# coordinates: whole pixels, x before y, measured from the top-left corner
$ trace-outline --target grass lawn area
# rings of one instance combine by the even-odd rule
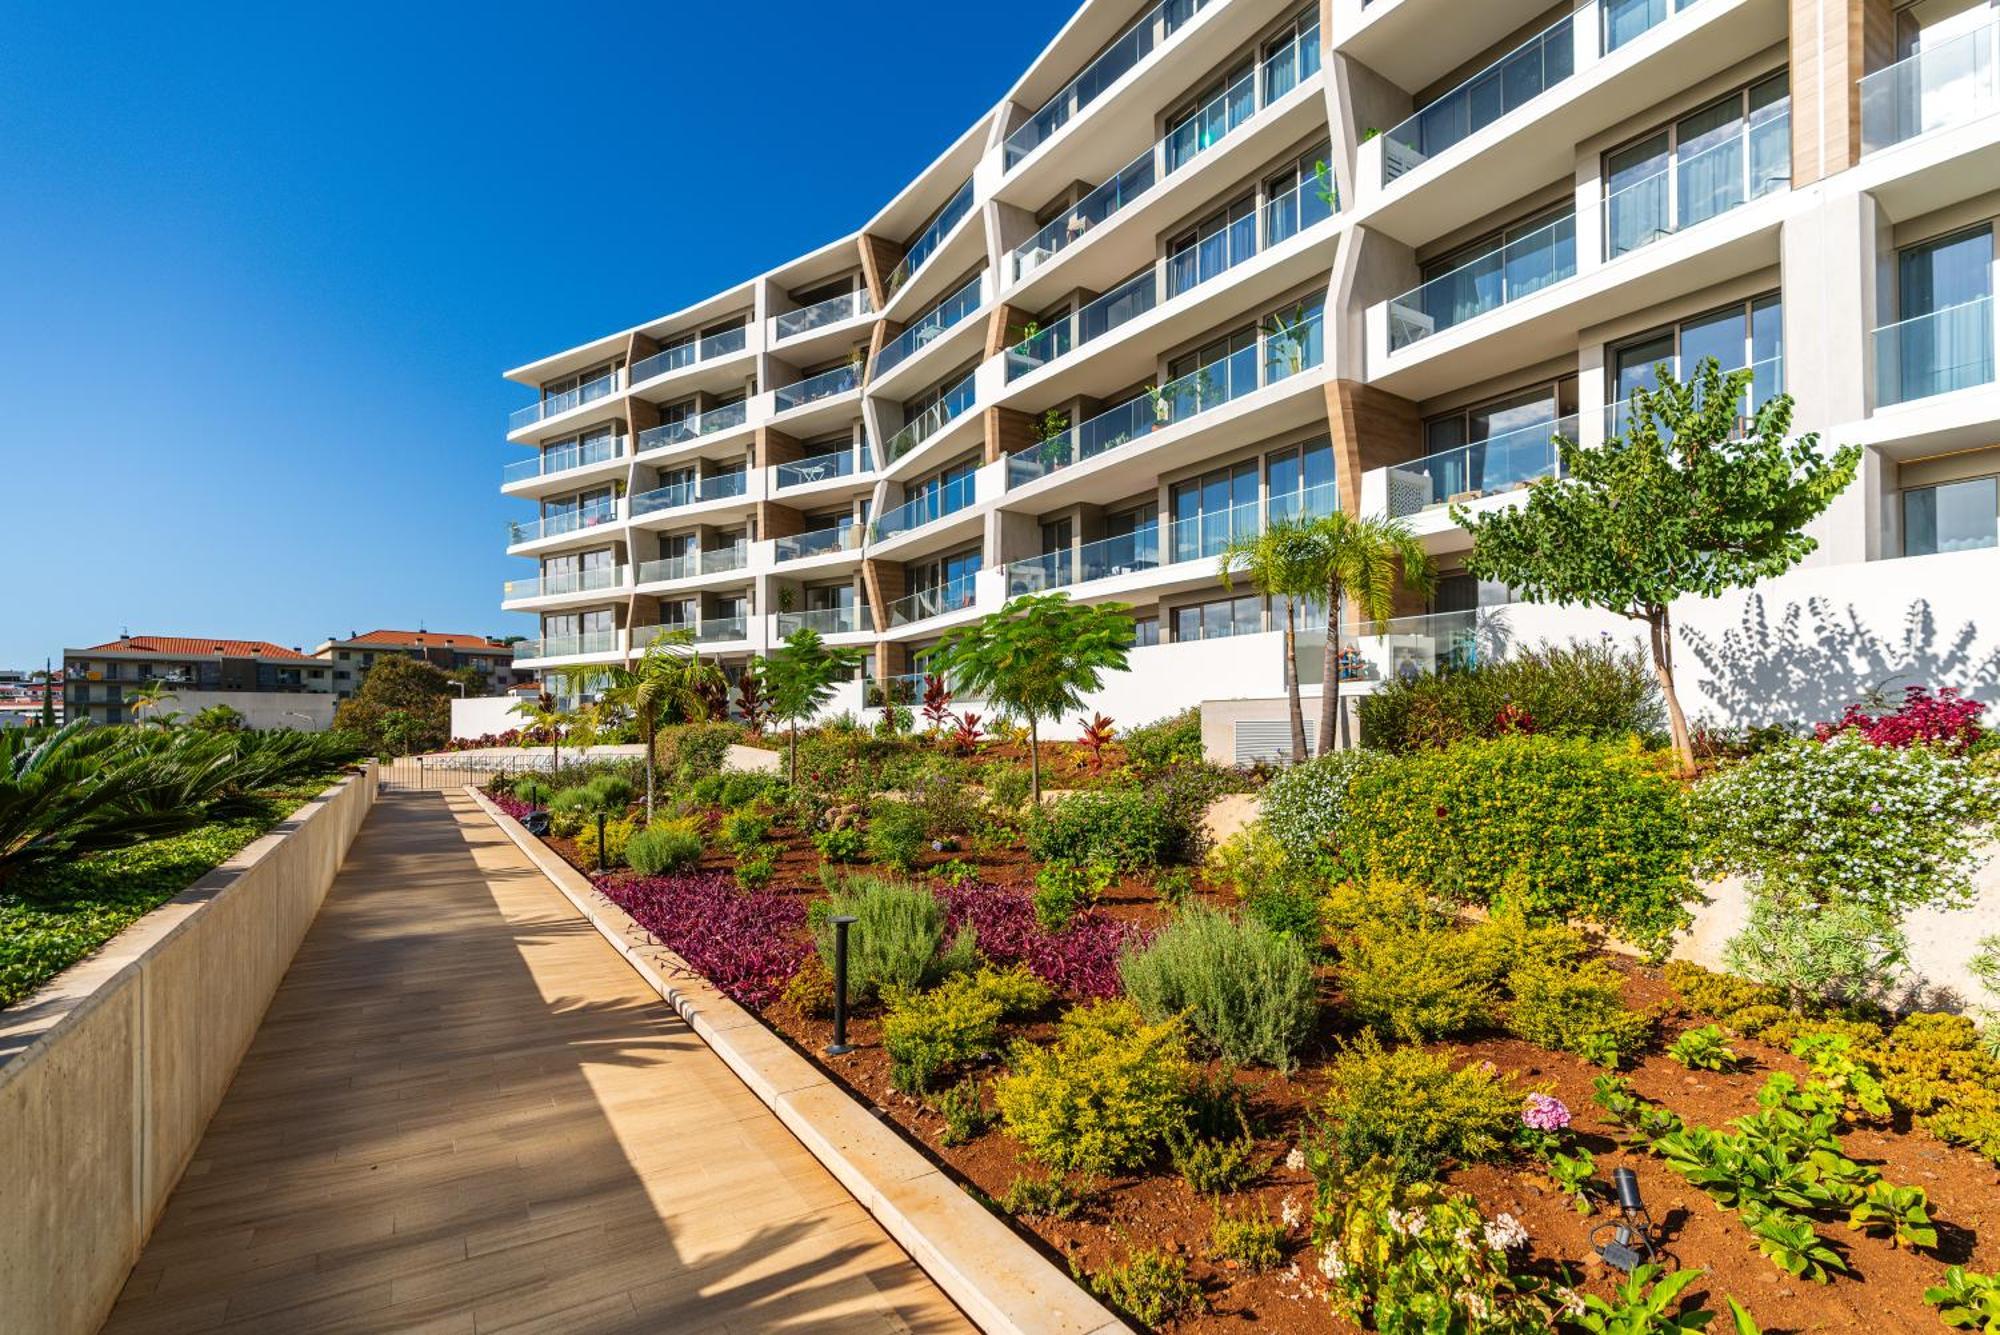
[[[27,871],[0,887],[0,1007],[14,1004],[266,833],[324,790],[336,775],[267,792],[267,810],[255,816],[214,822],[186,833]]]

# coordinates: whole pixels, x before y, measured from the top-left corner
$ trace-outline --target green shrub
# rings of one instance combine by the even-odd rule
[[[1129,729],[1123,734],[1121,741],[1129,763],[1142,773],[1158,772],[1176,765],[1201,763],[1204,755],[1199,708],[1191,708],[1178,714]]]
[[[724,723],[704,723],[679,726],[661,730],[658,743],[664,766],[670,769],[679,783],[691,784],[722,771],[730,746],[742,740],[743,732],[737,725]]]
[[[559,837],[574,838],[581,830],[592,810],[591,795],[585,787],[558,790],[547,802],[551,833]]]
[[[644,875],[665,875],[688,871],[698,864],[703,850],[703,842],[696,823],[693,819],[667,822],[656,822],[632,835],[625,848],[626,859],[634,870]]]
[[[1278,886],[1255,892],[1244,899],[1244,912],[1252,919],[1261,923],[1272,931],[1296,941],[1310,954],[1317,954],[1324,938],[1324,898],[1306,886]]]
[[[1240,897],[1248,897],[1266,889],[1310,885],[1314,879],[1294,862],[1263,820],[1258,820],[1238,831],[1211,850],[1204,862],[1204,872],[1211,885],[1231,887]]]
[[[1782,989],[1796,1010],[1812,1002],[1835,1000],[1851,1003],[1867,1001],[1899,971],[1907,952],[1907,943],[1897,919],[1867,905],[1849,901],[1817,905],[1781,894],[1755,890],[1750,893],[1750,913],[1742,930],[1724,945],[1723,960],[1730,968],[1753,979]]]
[[[983,1133],[996,1117],[984,1108],[982,1087],[978,1079],[968,1076],[956,1085],[946,1090],[936,1098],[935,1107],[944,1123],[939,1142],[948,1147],[969,1143]]]
[[[758,890],[767,886],[774,877],[778,866],[779,849],[773,845],[765,845],[745,850],[739,854],[734,873],[737,884],[748,890]]]
[[[1617,741],[1633,735],[1654,743],[1665,733],[1665,712],[1653,670],[1643,652],[1602,642],[1512,650],[1507,657],[1466,669],[1385,681],[1358,704],[1365,744],[1392,753],[1442,748],[1461,741],[1499,736],[1505,719],[1514,719],[1542,735]]]
[[[1261,1176],[1269,1164],[1258,1155],[1243,1094],[1227,1069],[1211,1078],[1195,1078],[1189,1090],[1190,1118],[1185,1126],[1168,1133],[1167,1142],[1172,1166],[1198,1194],[1211,1195],[1238,1190]]]
[[[1283,1261],[1284,1225],[1270,1218],[1267,1208],[1260,1205],[1254,1214],[1247,1209],[1240,1212],[1219,1206],[1211,1231],[1209,1254],[1212,1259],[1256,1273],[1276,1269]]]
[[[820,956],[830,967],[833,959],[834,932],[829,919],[840,915],[857,919],[850,929],[848,975],[851,994],[858,998],[878,997],[892,990],[913,991],[932,986],[945,977],[972,968],[975,958],[973,929],[968,925],[949,943],[945,942],[946,910],[928,889],[876,877],[852,876],[826,898],[813,902],[808,915]]]
[[[869,854],[878,863],[904,873],[913,872],[928,843],[925,815],[916,807],[902,802],[882,802],[877,805],[868,825],[867,844]]]
[[[1648,949],[1661,950],[1692,920],[1686,905],[1697,897],[1691,874],[1693,840],[1682,790],[1668,756],[1610,743],[1536,736],[1510,736],[1417,753],[1369,766],[1354,777],[1347,794],[1342,853],[1366,873],[1411,881],[1459,903],[1490,907],[1511,905],[1534,919],[1593,921]]]
[[[1060,1219],[1067,1219],[1076,1213],[1083,1202],[1075,1191],[1063,1178],[1034,1179],[1018,1175],[1012,1180],[998,1203],[1002,1210],[1011,1215]]]
[[[1055,861],[1038,870],[1033,901],[1037,923],[1052,932],[1064,929],[1076,914],[1094,905],[1105,891],[1117,882],[1117,872],[1110,864],[1096,863],[1081,866],[1064,861]]]
[[[1175,843],[1175,830],[1164,805],[1149,793],[1135,789],[1106,789],[1075,794],[1050,804],[1029,822],[1028,850],[1038,862],[1062,861],[1080,865],[1103,862],[1123,872],[1141,870],[1163,863]]]
[[[719,794],[720,805],[733,811],[749,806],[753,802],[772,799],[776,791],[784,786],[784,781],[775,774],[752,772],[730,772],[725,775]]]
[[[834,981],[831,972],[816,953],[805,957],[784,990],[783,998],[804,1016],[823,1019],[831,1017],[834,1009]]]
[[[1171,910],[1177,910],[1191,898],[1194,890],[1194,876],[1191,869],[1184,867],[1160,869],[1153,877],[1154,888],[1162,903]]]
[[[1193,1030],[1230,1062],[1262,1064],[1289,1071],[1312,1032],[1318,1015],[1317,986],[1311,963],[1298,941],[1255,920],[1240,922],[1205,906],[1190,906],[1142,948],[1127,951],[1119,965],[1125,989],[1147,1018],[1156,1022],[1184,1013]]]
[[[637,829],[636,823],[629,818],[607,820],[603,825],[604,847],[601,851],[598,846],[598,822],[594,819],[587,820],[577,837],[578,850],[591,868],[612,867],[626,863],[629,845]]]
[[[1191,1068],[1178,1019],[1149,1026],[1129,1001],[1098,1001],[1071,1010],[1058,1024],[1055,1040],[1045,1048],[1018,1043],[1009,1054],[1010,1073],[996,1082],[996,1101],[1006,1127],[1029,1157],[1061,1173],[1107,1174],[1116,1169],[1141,1167],[1157,1158],[1170,1134],[1186,1124]]]
[[[1708,1025],[1683,1031],[1668,1048],[1668,1056],[1691,1070],[1727,1071],[1735,1067],[1739,1056],[1728,1046],[1726,1034],[1718,1025]]]
[[[1782,990],[1726,973],[1714,972],[1690,961],[1675,960],[1665,963],[1663,974],[1666,982],[1681,998],[1690,1011],[1731,1025],[1732,1017],[1745,1010],[1777,1005],[1785,1000]]]
[[[1326,892],[1320,915],[1325,929],[1343,939],[1373,928],[1439,928],[1449,925],[1450,919],[1421,888],[1407,881],[1379,877],[1338,881]]]
[[[1092,1292],[1146,1327],[1158,1327],[1174,1319],[1203,1311],[1207,1304],[1184,1259],[1153,1248],[1135,1252],[1127,1261],[1088,1276]]]
[[[529,803],[536,806],[548,806],[553,796],[553,790],[547,782],[533,777],[522,777],[514,782],[511,789],[512,795],[516,800]]]
[[[1365,930],[1350,941],[1336,970],[1348,1012],[1374,1032],[1393,1039],[1425,1041],[1462,1033],[1491,1023],[1499,1000],[1496,981],[1505,965],[1486,941],[1474,933],[1446,927],[1412,929],[1385,927]]]
[[[1602,960],[1579,961],[1525,959],[1513,966],[1506,983],[1513,999],[1506,1012],[1508,1030],[1520,1038],[1550,1050],[1568,1052],[1613,1068],[1643,1048],[1651,1035],[1652,1017],[1625,1009],[1622,998],[1622,976],[1615,967]]]
[[[981,772],[980,779],[989,804],[1006,812],[1018,812],[1026,803],[1030,795],[1031,776],[1025,768],[1007,763],[988,764]]]
[[[860,830],[851,825],[839,828],[826,830],[813,835],[812,843],[825,861],[837,864],[848,864],[859,860],[865,847],[865,838]]]
[[[721,843],[739,854],[747,852],[761,845],[769,838],[772,820],[763,812],[753,808],[738,808],[724,818],[718,831]]]
[[[936,1077],[946,1069],[992,1053],[998,1043],[998,1025],[1005,1016],[1029,1013],[1046,1004],[1053,992],[1022,965],[1005,973],[983,968],[978,974],[955,974],[927,992],[890,991],[882,1029],[883,1045],[890,1059],[892,1083],[904,1093],[919,1094],[931,1088]]]
[[[1334,1060],[1324,1112],[1330,1124],[1320,1132],[1321,1150],[1352,1171],[1378,1158],[1387,1161],[1400,1181],[1435,1179],[1451,1162],[1470,1163],[1497,1159],[1505,1153],[1518,1126],[1523,1094],[1486,1064],[1453,1070],[1446,1055],[1412,1046],[1384,1050],[1372,1033],[1365,1032]]]
[[[1344,829],[1350,792],[1361,776],[1389,765],[1388,758],[1374,751],[1351,749],[1329,753],[1283,771],[1265,789],[1260,804],[1260,822],[1281,849],[1301,867],[1330,859],[1340,859],[1348,839]]]

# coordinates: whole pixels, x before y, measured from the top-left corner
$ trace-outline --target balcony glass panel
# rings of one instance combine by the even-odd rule
[[[787,639],[801,629],[811,629],[822,635],[854,633],[862,628],[858,608],[850,606],[795,612],[780,612],[775,619],[775,628],[778,639]]]
[[[1691,7],[1697,0],[1602,0],[1603,24],[1602,50],[1608,53],[1648,32],[1674,15]]]
[[[700,570],[704,575],[728,572],[744,568],[748,564],[747,544],[739,542],[728,546],[704,550],[699,554]]]
[[[695,640],[699,643],[710,643],[739,641],[747,638],[747,622],[744,616],[706,618],[700,621],[695,630]]]
[[[813,330],[849,320],[872,311],[872,298],[867,291],[856,291],[839,295],[796,310],[785,312],[774,317],[773,326],[776,341],[783,341]]]
[[[630,572],[630,567],[603,567],[504,582],[503,600],[511,601],[591,592],[623,587]]]
[[[570,510],[549,513],[538,519],[511,523],[509,529],[513,543],[518,543],[556,536],[616,522],[618,518],[617,504],[608,502]]]
[[[1148,522],[1132,532],[1033,558],[1011,563],[1007,566],[1008,598],[1153,569],[1160,565],[1159,528],[1157,522]]]
[[[775,486],[779,490],[822,482],[850,475],[856,471],[853,450],[840,450],[777,465],[775,472]]]
[[[1150,310],[1156,305],[1158,280],[1151,267],[1046,329],[1008,350],[1006,368],[1008,381],[1040,368]]]
[[[718,474],[692,482],[678,483],[635,495],[631,501],[631,512],[635,517],[677,507],[743,495],[747,486],[748,471]]]
[[[1254,69],[1237,80],[1173,129],[1162,141],[1165,173],[1170,173],[1181,168],[1247,121],[1258,108],[1256,73]]]
[[[631,369],[632,383],[639,383],[710,359],[742,352],[747,346],[747,326],[738,325],[725,330],[681,343],[634,363]]]
[[[748,401],[740,401],[640,432],[637,439],[640,452],[664,448],[696,440],[706,435],[743,426],[747,423]]]
[[[1097,56],[1071,83],[1053,97],[1005,141],[1004,166],[1010,170],[1094,100],[1212,0],[1165,0],[1139,19]]]
[[[1618,181],[1604,203],[1605,258],[1613,259],[1790,185],[1790,123],[1788,99],[1754,111],[1747,120],[1732,120],[1726,128],[1684,143],[1667,164],[1623,183]]]
[[[620,633],[616,629],[589,631],[522,641],[515,648],[515,658],[556,658],[615,652],[620,649]]]
[[[975,375],[969,372],[963,379],[946,392],[941,399],[890,438],[885,447],[885,463],[893,464],[971,407],[975,399]]]
[[[1930,43],[1897,63],[1864,77],[1860,82],[1862,153],[1869,154],[1929,132],[1962,124],[2000,109],[2000,18]]]
[[[1878,405],[1891,405],[1995,382],[1993,297],[1987,296],[1879,328],[1874,335],[1878,381]]]
[[[977,310],[980,304],[980,278],[976,275],[968,283],[882,347],[875,360],[874,374],[878,377],[889,371]]]
[[[1479,658],[1476,611],[1458,611],[1397,618],[1386,623],[1383,633],[1343,638],[1338,670],[1342,682],[1380,682],[1445,671],[1462,671],[1478,666]]]
[[[966,474],[936,487],[929,488],[904,504],[882,515],[873,525],[873,541],[880,542],[927,525],[971,506],[976,498],[974,475]]]
[[[1561,461],[1553,436],[1576,440],[1577,418],[1572,415],[1554,421],[1518,428],[1388,468],[1388,508],[1391,516],[1404,517],[1459,499],[1469,499],[1511,490],[1541,477],[1557,475]]]
[[[849,363],[789,385],[778,388],[774,393],[774,410],[780,413],[802,407],[814,402],[856,390],[859,385],[859,366]]]
[[[638,567],[638,583],[645,584],[682,579],[692,577],[700,573],[699,555],[695,553],[685,553],[675,556],[641,563]]]
[[[1576,270],[1575,215],[1566,215],[1481,255],[1389,302],[1390,351],[1397,351],[1435,333],[1497,309],[1510,302],[1574,276]]]
[[[1904,490],[1901,494],[1903,527],[1903,555],[1914,556],[1983,549],[2000,545],[2000,479],[1991,476]]]
[[[859,545],[859,528],[851,523],[844,523],[834,527],[777,538],[774,542],[774,559],[780,563],[852,549]]]
[[[1270,503],[1255,501],[1203,510],[1197,514],[1169,518],[1169,560],[1176,562],[1217,559],[1232,541],[1261,533],[1268,523],[1283,520],[1311,520],[1339,510],[1338,488],[1330,483],[1270,498]]]
[[[1571,17],[1567,16],[1410,117],[1384,135],[1383,176],[1385,185],[1539,96],[1573,74],[1575,45]]]
[[[615,394],[621,387],[620,373],[614,370],[570,390],[547,395],[540,401],[511,413],[509,421],[510,432]]]
[[[1008,456],[1008,484],[1010,488],[1052,473],[1229,402],[1241,396],[1321,364],[1324,354],[1322,313],[1317,309],[1279,330],[1267,329],[1258,343],[1076,425],[1055,437]]]
[[[904,257],[892,271],[886,283],[886,289],[891,298],[919,271],[958,224],[970,212],[973,201],[973,182],[969,177],[936,218],[911,244]]]
[[[1313,177],[1268,201],[1264,207],[1264,247],[1269,248],[1333,216],[1337,208],[1332,183]]]
[[[1751,364],[1752,382],[1738,411],[1738,430],[1746,429],[1761,405],[1784,391],[1784,363],[1781,355]],[[1605,406],[1605,433],[1607,437],[1624,434],[1634,423],[1636,410],[1633,398],[1629,397]],[[1677,378],[1683,375],[1683,358],[1673,357],[1664,360]],[[1645,387],[1655,388],[1657,379],[1650,366],[1643,378]],[[1693,374],[1700,364],[1698,359],[1688,363],[1685,374]],[[1723,366],[1725,374],[1744,368]],[[1565,432],[1569,439],[1576,439],[1572,433]]]
[[[926,589],[921,589],[888,605],[890,627],[898,627],[974,606],[976,577],[966,576]]]
[[[569,471],[621,458],[625,452],[626,438],[621,436],[603,436],[580,442],[572,442],[543,451],[535,457],[506,466],[503,472],[503,483],[511,483]]]

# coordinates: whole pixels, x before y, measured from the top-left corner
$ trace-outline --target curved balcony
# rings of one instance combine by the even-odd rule
[[[973,406],[976,399],[975,372],[971,372],[945,392],[937,402],[889,438],[884,446],[883,466],[893,465]]]
[[[782,343],[810,332],[858,318],[873,311],[872,298],[867,291],[862,290],[842,294],[792,311],[781,313],[773,317],[771,323],[774,343]]]
[[[631,499],[631,514],[633,518],[701,503],[743,496],[747,492],[748,471],[736,471],[712,476],[636,494]]]
[[[853,523],[842,523],[833,527],[778,538],[774,540],[773,560],[780,563],[800,560],[853,550],[860,546],[861,528]]]
[[[627,438],[622,436],[611,436],[555,447],[538,453],[535,457],[508,465],[503,470],[503,486],[515,484],[540,478],[548,478],[622,458],[626,452]]]
[[[947,203],[938,215],[910,245],[901,261],[893,268],[885,281],[885,291],[892,298],[918,273],[956,227],[971,211],[974,198],[973,180],[969,177]]]
[[[976,499],[975,476],[967,473],[937,487],[928,488],[904,504],[881,515],[871,526],[870,543],[878,543],[916,530],[971,507]]]
[[[888,626],[896,628],[975,607],[976,577],[965,576],[931,588],[919,590],[887,604]]]
[[[727,330],[678,343],[633,364],[630,370],[630,383],[636,385],[700,363],[743,352],[748,347],[748,326],[738,325]]]
[[[853,448],[847,448],[776,465],[774,471],[774,488],[779,491],[826,482],[854,474],[858,471]]]
[[[513,521],[508,524],[510,545],[517,545],[619,523],[620,514],[616,502],[576,510],[551,513],[534,520]]]
[[[515,411],[510,415],[508,429],[510,433],[562,414],[589,403],[615,395],[624,386],[620,371],[614,370],[569,390],[547,395],[537,403]]]
[[[740,401],[642,431],[637,436],[638,452],[642,454],[691,442],[706,436],[745,426],[748,421],[748,401]]]
[[[1383,135],[1382,177],[1384,186],[1433,157],[1452,147],[1574,75],[1576,50],[1572,16],[1566,15],[1556,23],[1409,117]]]
[[[1011,170],[1165,41],[1213,0],[1164,0],[1133,23],[1071,81],[1003,142],[1004,169]]]
[[[848,363],[786,386],[774,390],[774,413],[780,414],[807,406],[813,403],[857,390],[860,383],[860,369],[857,363]]]
[[[1389,351],[1393,353],[1445,329],[1487,313],[1576,274],[1576,217],[1571,213],[1524,236],[1476,257],[1388,302]]]
[[[779,612],[774,619],[776,639],[785,640],[802,629],[811,629],[822,636],[855,633],[871,628],[863,625],[857,606],[850,606],[794,612]]]
[[[630,565],[542,575],[536,578],[506,581],[503,587],[503,602],[517,602],[546,598],[598,592],[625,588],[632,572]]]
[[[981,277],[976,275],[970,281],[912,324],[894,339],[884,344],[875,359],[873,374],[877,379],[889,372],[977,310],[980,305]]]

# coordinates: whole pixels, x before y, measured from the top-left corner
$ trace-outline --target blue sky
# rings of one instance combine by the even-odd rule
[[[877,0],[864,5],[670,3],[601,9],[519,4],[54,4],[10,7],[0,22],[0,544],[10,591],[0,615],[0,666],[25,666],[121,632],[267,638],[290,646],[378,626],[529,634],[529,618],[500,612],[504,520],[526,510],[498,494],[506,412],[527,400],[502,369],[662,313],[857,227],[998,98],[1072,11],[1068,0],[1011,0],[1001,46],[988,8],[929,0]],[[855,71],[893,71],[890,100],[863,93]]]

